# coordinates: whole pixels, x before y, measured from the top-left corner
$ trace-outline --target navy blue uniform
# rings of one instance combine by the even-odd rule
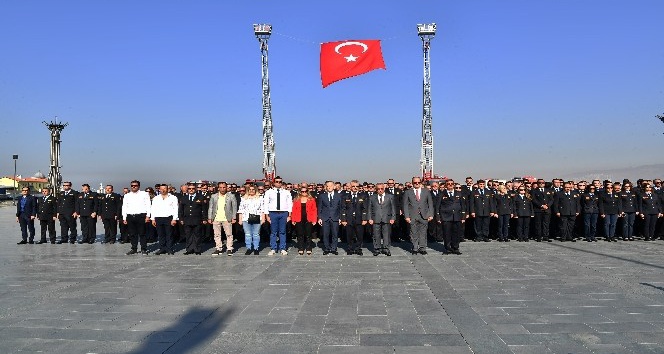
[[[201,232],[204,219],[207,220],[207,205],[205,197],[199,193],[197,193],[192,195],[188,194],[182,197],[179,202],[179,219],[184,226],[186,245],[186,250],[185,254],[189,254],[193,253],[200,254],[201,252],[200,244],[202,236]]]
[[[57,201],[55,197],[51,195],[45,197],[43,196],[36,199],[37,203],[37,217],[40,222],[40,233],[41,237],[39,243],[47,243],[46,235],[47,229],[49,234],[49,240],[53,245],[56,241],[55,220],[57,213]]]
[[[538,240],[550,241],[549,236],[551,212],[554,201],[554,192],[547,188],[536,188],[531,191],[531,195],[534,212],[535,239]]]
[[[368,195],[363,193],[357,193],[357,195],[353,195],[352,193],[342,193],[341,214],[341,221],[348,224],[344,227],[347,243],[347,254],[362,254],[361,247],[364,235],[364,228],[363,221],[366,225],[367,218],[368,202]]]
[[[60,243],[75,243],[77,238],[77,226],[76,221],[73,215],[75,212],[76,202],[78,194],[75,190],[70,190],[68,193],[64,191],[59,192],[57,198],[57,207],[58,217],[61,228],[61,239]]]
[[[463,231],[461,227],[467,216],[467,200],[466,196],[458,191],[450,192],[445,190],[439,194],[437,210],[437,220],[442,223],[443,238],[446,252],[456,253],[460,253],[459,249],[459,245]]]
[[[474,214],[474,225],[476,237],[475,241],[482,241],[489,242],[489,234],[490,216],[494,211],[493,196],[490,190],[486,188],[482,189],[476,189],[471,192],[470,205],[470,213]]]
[[[554,200],[554,212],[559,215],[559,224],[561,241],[575,241],[572,236],[573,235],[574,223],[576,217],[580,212],[580,195],[570,192],[561,191],[556,194]]]
[[[75,209],[80,221],[81,227],[82,240],[78,243],[94,243],[96,236],[96,225],[97,221],[96,214],[98,210],[98,201],[96,193],[90,192],[87,193],[81,192],[76,199]]]
[[[534,215],[534,211],[532,201],[530,196],[518,194],[514,199],[514,210],[515,218],[517,218],[517,240],[522,241],[528,242],[529,231],[529,227],[531,219]]]
[[[122,216],[122,196],[116,193],[111,193],[109,194],[100,194],[98,197],[98,216],[101,217],[104,228],[104,243],[116,243],[118,220],[120,220]]]
[[[597,227],[597,223],[599,212],[599,196],[595,193],[586,193],[582,195],[581,201],[581,209],[583,214],[584,222],[584,235],[587,241],[595,241],[596,231]]]

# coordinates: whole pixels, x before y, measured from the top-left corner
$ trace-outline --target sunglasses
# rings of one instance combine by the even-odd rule
[[[190,190],[194,190],[197,188],[193,187],[189,187],[186,189]]]
[[[306,193],[309,191],[307,190],[300,190],[301,193]]]
[[[415,185],[416,184],[421,184],[421,182],[411,182]]]

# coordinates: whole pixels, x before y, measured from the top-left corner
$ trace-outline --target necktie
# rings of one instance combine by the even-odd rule
[[[280,194],[280,189],[277,189],[277,196],[276,207],[277,211],[280,211],[281,207]]]
[[[415,190],[416,200],[419,201],[420,199],[419,189],[417,189]]]
[[[108,194],[107,193],[106,198],[109,198],[110,196],[110,194]]]
[[[543,192],[544,192],[543,188],[541,188],[540,191]]]
[[[328,193],[329,202],[331,203],[332,201],[332,197],[333,199],[332,194],[333,193]]]
[[[43,199],[43,200],[45,203],[47,199],[46,195]]]
[[[84,199],[88,198],[87,197],[87,193],[84,194]]]
[[[356,202],[357,195],[355,194],[353,194],[352,198],[354,203],[355,202]]]
[[[383,204],[383,196],[381,196],[383,195],[379,196],[379,204]]]
[[[452,192],[448,192],[448,197],[451,197],[449,198],[453,197],[453,193]]]
[[[480,195],[482,195],[483,196],[484,194],[484,190],[482,190],[484,189],[480,190]]]
[[[193,201],[194,199],[194,195],[190,195],[190,201]]]

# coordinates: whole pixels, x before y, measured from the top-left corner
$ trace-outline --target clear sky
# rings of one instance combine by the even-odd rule
[[[435,173],[459,179],[466,176],[503,178],[526,174],[551,178],[565,172],[636,166],[663,162],[664,126],[654,116],[664,111],[664,0],[644,0],[358,1],[25,1],[0,1],[0,175],[13,174],[12,154],[20,154],[19,174],[48,173],[49,133],[41,123],[56,116],[69,123],[62,136],[62,172],[64,179],[95,186],[102,182],[124,185],[134,177],[151,184],[160,181],[178,184],[188,179],[239,180],[262,177],[260,50],[251,24],[272,23],[274,32],[269,42],[269,65],[278,174],[288,180],[383,180],[391,176],[402,181],[419,172],[423,68],[421,44],[415,24],[437,22],[438,32],[432,43],[431,60]],[[386,68],[322,88],[319,73],[319,43],[349,39],[381,39]]]

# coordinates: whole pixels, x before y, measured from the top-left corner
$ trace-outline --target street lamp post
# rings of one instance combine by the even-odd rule
[[[16,198],[17,180],[17,165],[18,155],[13,155],[14,165],[14,177],[13,181],[14,186],[13,193],[13,205],[16,205]]]

